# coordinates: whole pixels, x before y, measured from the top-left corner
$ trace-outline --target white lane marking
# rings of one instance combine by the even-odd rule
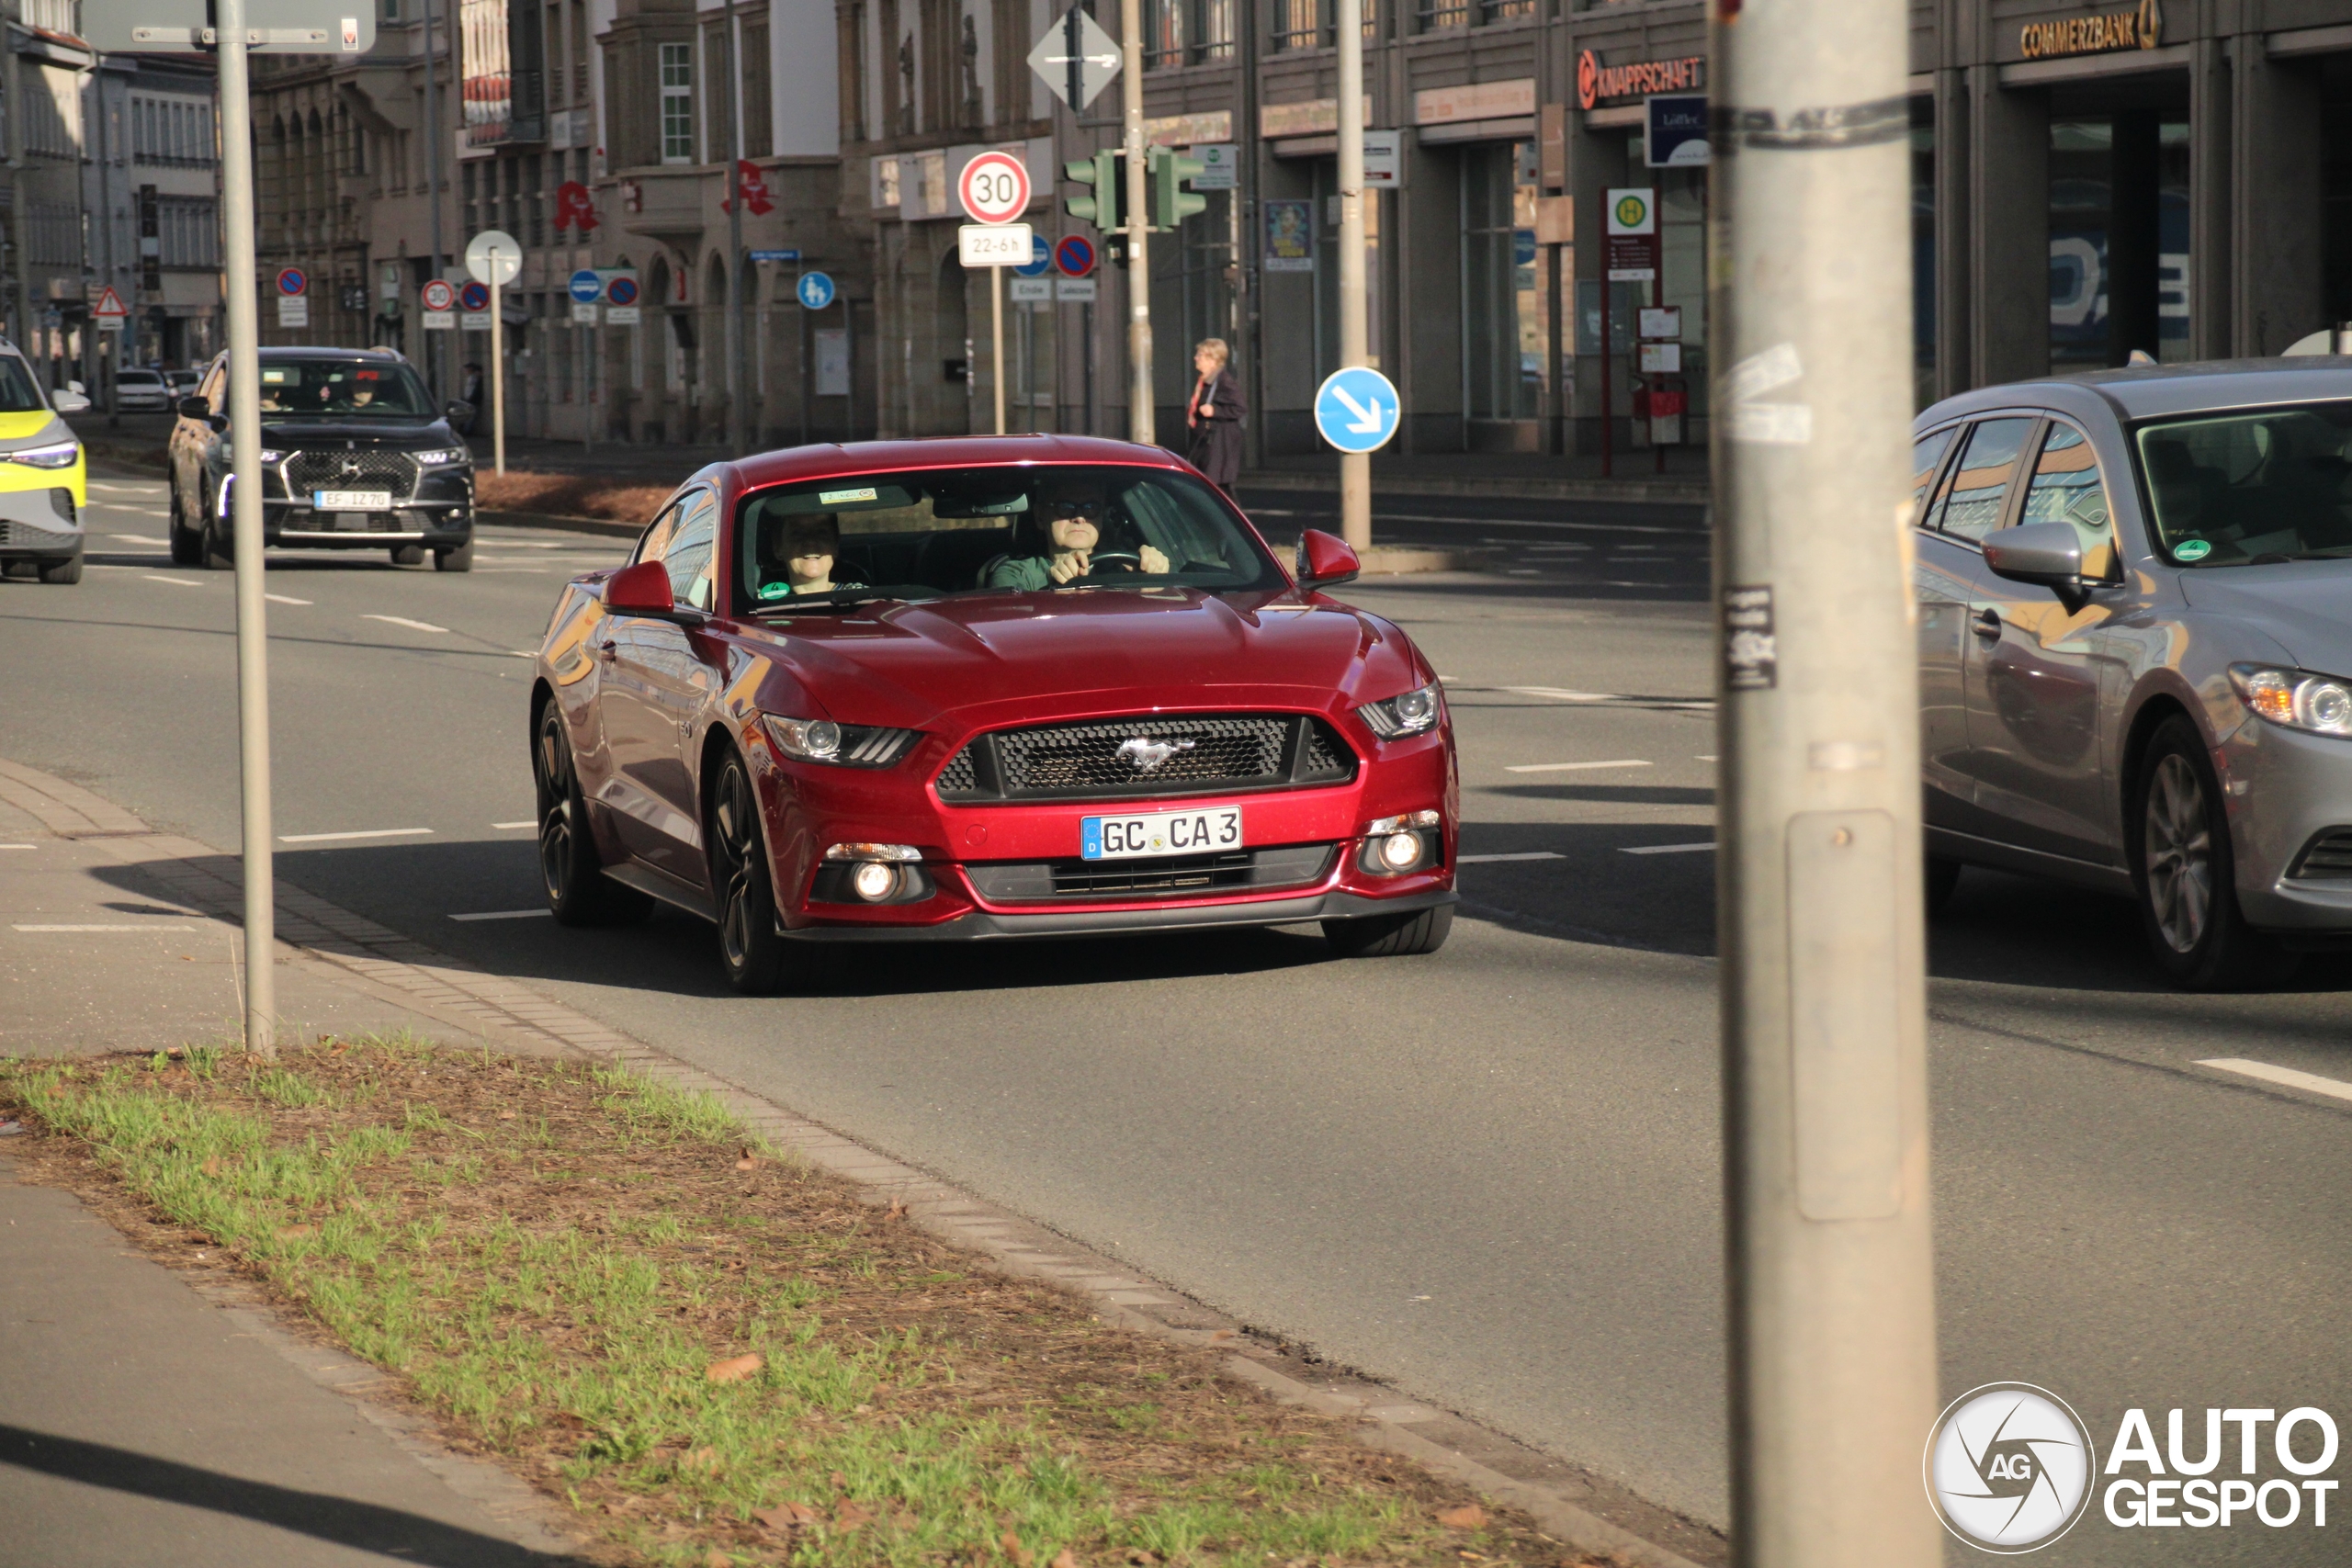
[[[508,650],[510,656],[532,660],[536,660],[538,654],[534,650]]]
[[[1552,852],[1523,852],[1464,855],[1457,856],[1457,863],[1463,864],[1557,860],[1566,858],[1559,853]]]
[[[1507,686],[1498,689],[1509,693],[1544,697],[1557,700],[1577,702],[1597,702],[1617,700],[1613,694],[1600,694],[1555,688],[1525,686]]]
[[[200,580],[187,580],[151,573],[146,573],[141,575],[147,580],[175,585],[187,586],[204,586]]]
[[[140,494],[150,494],[153,489],[160,487],[161,481],[141,484],[128,484],[111,483],[96,480],[88,480],[87,489],[117,493]]]
[[[1719,761],[1719,757],[1713,754],[1699,754],[1694,757],[1694,760],[1710,762],[1715,762]]]
[[[536,828],[538,824],[534,818],[521,820],[493,822],[491,826],[495,829],[506,830]]]
[[[399,616],[368,614],[363,615],[363,618],[431,633],[447,634],[450,628],[432,624]]]
[[[1530,576],[1542,574],[1540,569],[1506,569],[1505,575],[1512,575]]]
[[[1648,855],[1690,852],[1713,852],[1717,846],[1712,842],[1665,845],[1621,848],[1620,852],[1636,855]]]
[[[1654,764],[1645,760],[1621,760],[1508,766],[1505,771],[1516,773],[1528,773],[1647,767]]]
[[[541,908],[452,914],[448,917],[452,921],[469,922],[541,918],[551,918],[551,910]]]
[[[61,923],[57,924],[15,924],[12,929],[20,932],[63,933],[159,931],[187,931],[200,929],[193,925],[184,923],[114,924],[82,923]]]
[[[279,604],[300,606],[311,606],[314,602],[275,593],[266,593],[263,596],[268,601]]]
[[[119,502],[97,502],[92,505],[110,511],[161,517],[168,516],[167,509],[128,505]]]
[[[0,845],[0,851],[33,851],[38,846],[28,843],[6,843]]]
[[[2249,1059],[2220,1058],[2199,1060],[2196,1065],[2248,1077],[2341,1100],[2352,1100],[2352,1083]]]
[[[164,539],[145,536],[114,533],[107,536],[120,542],[153,547],[167,547],[168,541]]]
[[[435,831],[429,828],[401,828],[389,829],[357,830],[280,836],[279,842],[289,843],[365,840],[428,835]]]

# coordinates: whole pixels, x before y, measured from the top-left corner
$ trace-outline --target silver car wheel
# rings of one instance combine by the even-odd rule
[[[2204,789],[2188,758],[2170,752],[2158,760],[2147,794],[2143,840],[2147,894],[2158,930],[2173,951],[2185,954],[2194,951],[2207,931],[2213,898],[2213,853]]]

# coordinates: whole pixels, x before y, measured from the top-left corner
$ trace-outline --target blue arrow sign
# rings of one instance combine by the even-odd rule
[[[1368,453],[1380,447],[1394,436],[1400,422],[1401,403],[1394,385],[1380,372],[1364,367],[1337,370],[1322,383],[1315,400],[1314,410],[1317,431],[1329,445],[1345,453]]]
[[[1053,254],[1044,238],[1033,233],[1032,259],[1029,264],[1014,268],[1016,276],[1026,277],[1037,277],[1045,275],[1053,263]]]
[[[583,304],[592,304],[597,301],[603,291],[603,280],[596,272],[591,269],[580,269],[571,274],[568,281],[569,292],[573,301]]]
[[[836,292],[834,282],[828,274],[820,271],[812,271],[801,275],[797,282],[796,294],[800,303],[809,310],[823,310],[833,301]]]

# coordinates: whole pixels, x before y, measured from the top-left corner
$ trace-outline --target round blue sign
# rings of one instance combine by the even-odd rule
[[[1366,453],[1379,448],[1394,436],[1400,422],[1401,403],[1394,385],[1381,372],[1366,367],[1349,367],[1335,372],[1323,382],[1315,399],[1314,411],[1317,431],[1329,445],[1345,453]]]
[[[569,290],[571,298],[576,303],[588,304],[594,303],[603,292],[603,281],[593,269],[579,269],[569,277]]]
[[[276,285],[281,295],[291,298],[302,296],[307,290],[307,275],[300,267],[288,266],[281,269],[276,276]]]
[[[1052,264],[1052,253],[1043,238],[1033,233],[1032,259],[1027,265],[1013,268],[1016,276],[1026,277],[1043,276]]]
[[[820,271],[811,271],[799,276],[796,288],[797,297],[806,310],[820,310],[827,308],[833,301],[836,292],[835,284],[829,275]]]
[[[1096,265],[1096,252],[1093,243],[1083,236],[1070,235],[1060,240],[1052,252],[1055,267],[1065,276],[1075,278],[1089,276]]]
[[[615,276],[607,286],[606,296],[611,304],[628,306],[635,303],[639,296],[639,284],[635,278],[628,276]]]
[[[459,301],[462,308],[469,312],[485,312],[490,307],[490,290],[487,285],[478,280],[466,282],[459,290]]]

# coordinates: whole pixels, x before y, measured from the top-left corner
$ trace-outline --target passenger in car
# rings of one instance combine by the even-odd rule
[[[1026,530],[1026,553],[1001,556],[984,570],[981,586],[1027,592],[1062,585],[1094,571],[1093,558],[1099,553],[1119,569],[1159,575],[1170,570],[1165,553],[1139,539],[1132,550],[1102,547],[1107,505],[1099,496],[1042,491],[1032,497],[1032,504],[1046,522],[1044,539]]]
[[[760,599],[771,600],[865,586],[856,581],[834,581],[833,574],[839,549],[839,521],[834,513],[815,513],[770,520],[763,530],[761,559],[763,581],[758,591]]]

